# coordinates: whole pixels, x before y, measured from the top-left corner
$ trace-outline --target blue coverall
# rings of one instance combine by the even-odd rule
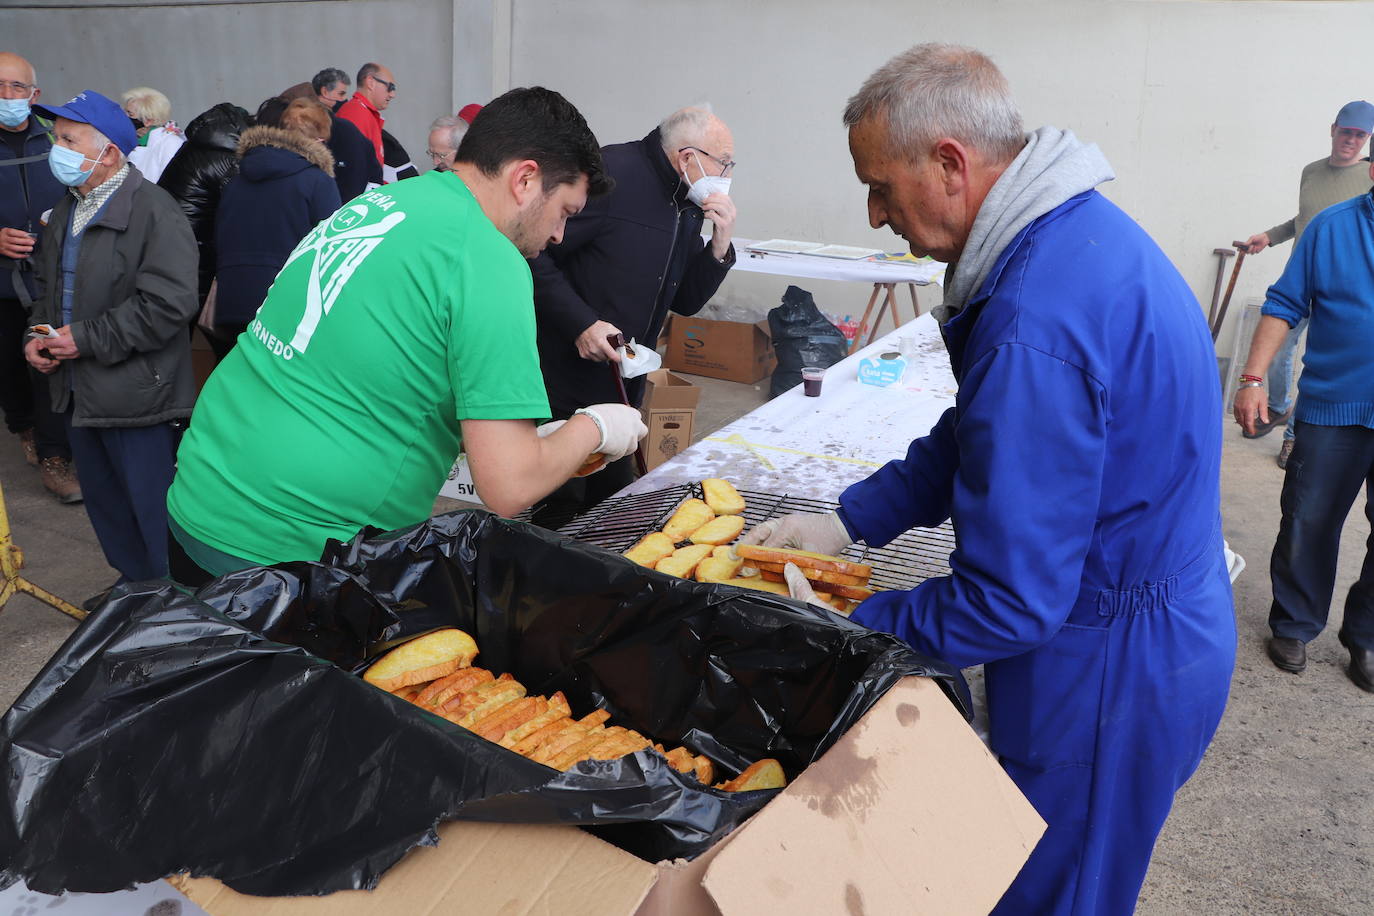
[[[958,537],[949,576],[927,580],[911,591],[881,593],[861,604],[852,618],[961,667],[985,664],[992,748],[1049,828],[995,912],[1047,914],[1119,914],[1132,912],[1157,838],[1177,790],[1194,772],[1223,715],[1235,653],[1235,623],[1220,530],[1219,492],[1222,410],[1213,345],[1196,300],[1164,254],[1132,219],[1094,190],[1079,194],[1030,224],[1003,252],[981,289],[943,329],[959,389],[955,406],[900,459],[844,491],[840,510],[853,535],[880,546],[915,526],[932,527],[952,517]]]

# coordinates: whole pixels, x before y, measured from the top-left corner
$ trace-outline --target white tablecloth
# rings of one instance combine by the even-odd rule
[[[639,493],[713,477],[724,477],[742,488],[834,501],[848,485],[862,479],[889,460],[904,456],[911,441],[927,433],[944,411],[954,404],[955,383],[936,322],[928,313],[895,330],[827,370],[820,398],[807,398],[799,385],[709,436],[635,482],[623,492]],[[883,389],[863,384],[856,379],[859,361],[866,356],[898,349],[899,337],[913,337],[915,356],[898,385]]]
[[[736,262],[732,270],[807,278],[872,283],[913,283],[919,285],[942,284],[946,265],[936,261],[915,262],[893,261],[849,260],[800,254],[749,251],[746,246],[763,240],[735,238]]]

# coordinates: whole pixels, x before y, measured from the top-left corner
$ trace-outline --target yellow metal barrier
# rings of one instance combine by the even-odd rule
[[[26,593],[79,620],[86,617],[87,613],[22,577],[19,572],[23,565],[23,554],[21,549],[13,543],[2,487],[0,487],[0,610],[4,607],[12,596],[18,593]]]

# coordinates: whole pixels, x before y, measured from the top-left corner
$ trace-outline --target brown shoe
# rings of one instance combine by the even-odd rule
[[[63,504],[72,504],[81,502],[83,498],[78,480],[70,461],[57,457],[50,457],[42,460],[40,464],[43,485]]]
[[[36,447],[33,429],[30,429],[18,434],[26,461],[30,466],[37,467],[39,463]]]

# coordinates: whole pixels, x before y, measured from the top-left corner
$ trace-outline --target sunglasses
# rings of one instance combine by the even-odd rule
[[[394,82],[390,82],[382,79],[374,74],[368,77],[377,83],[385,87],[388,92],[393,93],[397,92],[397,86]]]

